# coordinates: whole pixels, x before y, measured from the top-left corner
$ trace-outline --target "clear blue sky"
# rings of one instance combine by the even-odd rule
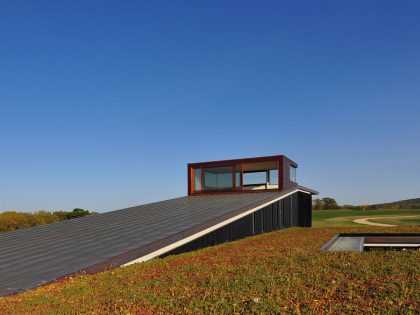
[[[95,1],[22,1],[0,1],[0,210],[70,210],[76,207],[104,211],[185,195],[187,162],[283,154],[299,163],[298,180],[300,184],[319,190],[322,196],[333,196],[340,203],[371,203],[420,197],[420,1],[415,1]]]

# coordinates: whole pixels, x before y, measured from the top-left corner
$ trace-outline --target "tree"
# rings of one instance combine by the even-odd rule
[[[38,211],[33,213],[29,213],[12,211],[7,211],[0,214],[0,233],[10,231],[31,227],[39,225],[62,221],[65,220],[70,219],[96,214],[96,212],[86,210],[77,208],[71,212],[61,211],[52,212],[46,211]]]
[[[321,199],[318,198],[314,200],[313,203],[313,210],[322,210],[323,208],[323,203]]]
[[[91,213],[87,210],[79,208],[75,208],[72,212],[67,213],[67,219],[71,219],[75,218],[82,217],[89,215]]]
[[[334,198],[326,197],[322,199],[323,207],[323,208],[327,210],[334,209],[338,209],[339,207],[335,199]]]
[[[67,219],[67,214],[70,212],[62,211],[56,211],[52,213],[59,218],[59,221],[62,221]]]

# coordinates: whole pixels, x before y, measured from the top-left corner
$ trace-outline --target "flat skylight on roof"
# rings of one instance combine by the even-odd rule
[[[420,234],[339,234],[334,237],[322,247],[321,251],[357,251],[388,250],[420,250]]]

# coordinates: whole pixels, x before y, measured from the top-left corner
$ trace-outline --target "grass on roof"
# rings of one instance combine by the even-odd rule
[[[334,235],[341,232],[397,232],[420,233],[420,227],[405,227],[391,228],[366,227],[356,228],[290,228],[180,255],[168,257],[92,275],[74,277],[14,296],[0,298],[0,309],[3,313],[30,314],[69,314],[78,313],[101,314],[114,313],[129,314],[184,313],[189,314],[212,313],[270,313],[396,313],[415,314],[420,308],[420,275],[419,271],[420,251],[384,252],[319,252],[321,246]]]

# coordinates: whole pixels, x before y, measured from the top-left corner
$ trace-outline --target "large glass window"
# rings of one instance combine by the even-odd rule
[[[266,171],[260,171],[256,172],[248,172],[243,174],[243,176],[244,186],[253,185],[265,185],[267,182],[267,175]]]
[[[239,190],[241,189],[242,185],[242,166],[243,165],[239,164],[235,166],[236,173],[235,175],[235,179],[236,189]]]
[[[297,182],[296,175],[296,168],[292,166],[290,166],[290,180],[294,182]]]
[[[210,167],[194,167],[192,177],[192,188],[193,192],[201,192],[217,190],[228,190],[232,191],[249,190],[256,190],[279,189],[278,161],[269,161],[267,162],[243,163],[233,165],[229,165]],[[296,180],[296,172],[291,169],[291,180]]]
[[[201,190],[201,175],[200,168],[195,168],[194,171],[194,190],[197,191]]]
[[[233,166],[225,166],[223,167],[214,167],[202,168],[202,178],[203,182],[202,185],[202,190],[210,190],[229,189],[233,189]]]
[[[273,170],[269,170],[269,184],[272,185],[278,185],[279,181],[278,180],[278,169],[271,169]]]

